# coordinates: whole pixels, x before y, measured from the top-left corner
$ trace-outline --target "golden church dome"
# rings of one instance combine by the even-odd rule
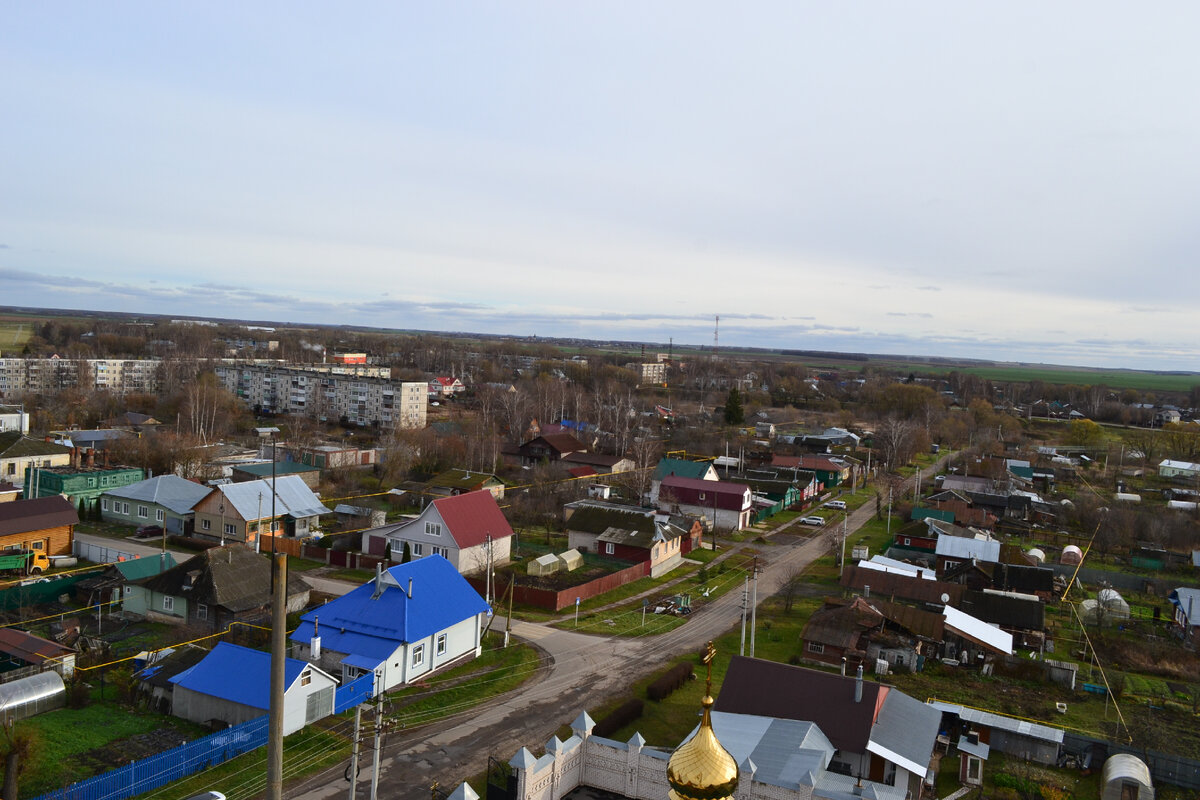
[[[694,736],[678,748],[669,759],[667,773],[670,800],[722,800],[733,797],[738,784],[738,767],[736,761],[717,739],[711,724],[711,708],[714,702],[711,696],[711,660],[715,652],[710,641],[704,660],[709,666],[709,676],[705,696],[702,700],[703,711],[701,724]]]

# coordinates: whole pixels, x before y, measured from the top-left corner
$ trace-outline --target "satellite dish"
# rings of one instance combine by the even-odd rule
[[[950,597],[947,593],[943,593],[941,596],[941,602],[944,603],[948,603]]]

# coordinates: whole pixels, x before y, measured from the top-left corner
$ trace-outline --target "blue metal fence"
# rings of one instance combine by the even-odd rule
[[[123,800],[160,787],[267,744],[268,716],[262,716],[219,732],[40,796],[34,800]]]
[[[335,691],[334,714],[339,714],[372,698],[374,686],[374,673],[367,673],[354,681],[339,687]]]
[[[265,745],[268,737],[268,716],[262,716],[163,752],[60,789],[43,794],[33,800],[123,800],[155,789]],[[372,697],[375,675],[369,673],[335,690],[335,715],[356,706]]]

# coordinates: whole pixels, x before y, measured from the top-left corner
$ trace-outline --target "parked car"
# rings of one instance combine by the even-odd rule
[[[825,519],[819,516],[807,516],[799,519],[800,524],[820,526],[825,524]]]
[[[137,528],[136,535],[140,537],[161,536],[164,532],[162,527],[158,525],[144,525]]]
[[[827,507],[840,510],[845,510],[847,506],[846,502],[841,500],[831,500],[823,504]]]

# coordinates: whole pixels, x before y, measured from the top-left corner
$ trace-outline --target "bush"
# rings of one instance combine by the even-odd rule
[[[609,737],[621,728],[638,719],[642,716],[644,704],[642,700],[635,698],[631,698],[600,720],[593,729],[593,734],[598,736]]]
[[[693,675],[693,668],[690,663],[684,662],[673,667],[653,681],[647,688],[647,696],[649,700],[661,701],[683,685]]]

